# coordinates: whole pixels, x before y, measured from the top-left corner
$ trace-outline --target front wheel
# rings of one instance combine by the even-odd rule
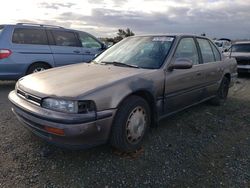
[[[110,141],[112,146],[122,151],[129,152],[129,151],[133,151],[140,148],[142,144],[143,139],[149,126],[151,122],[150,113],[150,109],[148,104],[143,98],[136,96],[131,96],[123,101],[121,105],[119,107],[112,127]]]
[[[228,94],[229,89],[230,81],[227,77],[223,77],[222,81],[221,82],[220,86],[218,90],[215,98],[211,99],[210,103],[211,102],[214,105],[218,106],[222,104],[226,101]]]

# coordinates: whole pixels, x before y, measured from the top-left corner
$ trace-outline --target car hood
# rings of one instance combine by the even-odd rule
[[[113,84],[120,81],[120,80],[135,76],[135,75],[142,74],[151,70],[125,67],[121,67],[110,65],[104,65],[90,64],[80,63],[82,64],[73,65],[51,69],[49,70],[37,73],[24,77],[18,81],[17,87],[22,90],[33,95],[41,97],[58,97],[73,98],[82,95],[86,93],[93,92],[97,89]]]

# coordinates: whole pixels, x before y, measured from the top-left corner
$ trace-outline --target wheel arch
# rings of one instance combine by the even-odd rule
[[[49,66],[49,68],[52,68],[54,66],[49,63],[45,61],[36,61],[32,63],[26,68],[26,73],[24,74],[27,74],[29,69],[30,69],[30,67],[36,64],[43,64]]]
[[[157,118],[158,116],[156,108],[156,104],[154,96],[150,91],[146,90],[141,89],[143,90],[138,90],[131,93],[127,95],[119,102],[118,107],[119,108],[120,104],[121,106],[123,102],[128,98],[132,96],[137,96],[143,98],[148,104],[151,111],[151,125],[150,125],[151,127],[156,125],[157,123]]]
[[[231,77],[230,73],[225,73],[224,76],[225,77],[229,79],[229,82],[231,82]]]

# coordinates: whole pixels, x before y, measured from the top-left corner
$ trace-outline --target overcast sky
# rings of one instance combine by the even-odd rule
[[[69,0],[21,0],[6,0],[1,3],[0,20],[0,24],[22,22],[33,22],[59,25],[64,27],[77,29],[86,31],[98,36],[114,36],[118,28],[129,28],[137,34],[168,33],[187,33],[200,34],[204,32],[211,37],[226,37],[234,39],[250,38],[250,0],[160,0]]]

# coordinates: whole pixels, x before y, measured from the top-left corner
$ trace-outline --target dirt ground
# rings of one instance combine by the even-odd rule
[[[129,159],[123,158],[114,154],[108,145],[100,146],[92,149],[80,151],[74,151],[64,150],[50,145],[35,136],[23,127],[17,120],[12,113],[7,98],[8,93],[14,89],[14,82],[6,82],[0,81],[0,187],[122,187],[235,187],[250,187],[250,75],[245,75],[238,79],[237,83],[230,91],[229,97],[225,105],[217,107],[204,103],[177,114],[162,121],[159,127],[150,131],[144,143],[144,152],[138,159]]]

